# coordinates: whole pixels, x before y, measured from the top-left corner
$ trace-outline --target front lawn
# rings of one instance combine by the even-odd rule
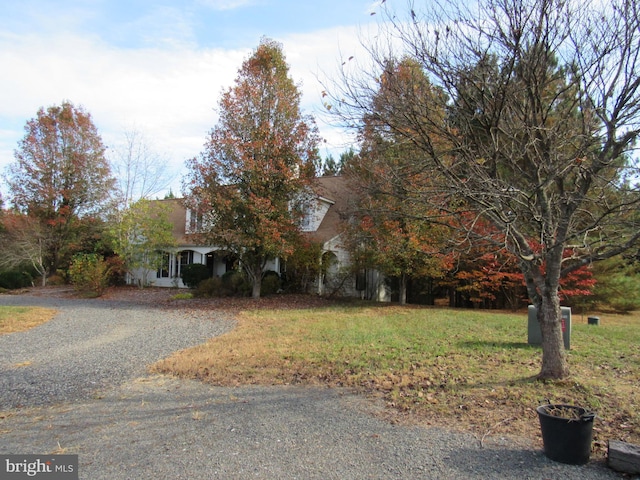
[[[0,335],[24,331],[49,321],[57,312],[53,309],[33,307],[0,306]]]
[[[568,356],[573,376],[567,381],[543,383],[534,379],[540,368],[541,349],[527,345],[527,314],[378,305],[343,306],[290,310],[261,309],[240,313],[236,330],[203,345],[180,352],[154,365],[153,370],[202,380],[220,385],[265,384],[307,384],[351,387],[361,392],[384,399],[394,420],[409,419],[423,424],[438,425],[474,431],[480,441],[488,434],[515,434],[535,438],[540,436],[535,407],[546,402],[575,404],[595,410],[598,414],[594,429],[595,451],[601,454],[606,451],[606,440],[614,439],[640,444],[640,398],[637,394],[640,382],[640,315],[601,314],[601,326],[588,326],[586,318],[573,314],[572,348]]]

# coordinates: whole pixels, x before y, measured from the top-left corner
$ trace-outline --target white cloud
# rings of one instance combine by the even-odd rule
[[[222,11],[235,9],[249,6],[254,5],[259,2],[255,0],[199,0],[198,4],[199,3],[205,6],[213,9]]]
[[[364,27],[344,26],[307,33],[291,35],[278,40],[282,42],[293,80],[302,82],[303,100],[303,107],[306,113],[310,113],[315,116],[325,142],[321,151],[322,157],[331,154],[337,159],[338,155],[353,146],[354,140],[353,132],[345,131],[327,111],[323,104],[322,92],[326,89],[331,90],[332,82],[339,79],[338,73],[341,68],[360,68],[369,63],[369,56],[363,44],[367,44],[376,34],[377,25],[372,24]]]
[[[208,130],[215,122],[214,108],[222,88],[230,85],[247,51],[233,50],[144,49],[140,50],[116,49],[92,39],[70,35],[44,39],[34,36],[13,38],[11,48],[0,48],[0,65],[10,65],[11,73],[0,78],[0,99],[5,119],[23,118],[22,125],[17,125],[12,144],[6,143],[12,135],[5,131],[1,137],[0,162],[4,164],[11,160],[16,141],[22,136],[22,128],[28,119],[34,117],[39,107],[46,107],[67,100],[84,107],[89,112],[107,144],[116,140],[127,127],[136,124],[150,138],[156,149],[168,152],[177,166],[183,159],[197,154]]]

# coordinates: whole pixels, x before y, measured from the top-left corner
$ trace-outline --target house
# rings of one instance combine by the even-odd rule
[[[353,199],[352,191],[349,187],[347,178],[340,176],[328,176],[316,178],[313,188],[315,194],[314,199],[301,226],[303,233],[309,236],[312,241],[322,244],[322,253],[321,262],[324,271],[316,281],[314,287],[315,293],[322,294],[340,293],[347,296],[357,296],[356,280],[348,268],[350,264],[350,255],[342,241],[343,237],[341,224],[348,211],[349,203]]]
[[[167,207],[169,222],[173,225],[172,234],[176,242],[176,246],[164,252],[161,267],[156,271],[146,272],[147,279],[140,278],[142,272],[136,272],[131,283],[137,283],[141,282],[161,287],[171,287],[186,288],[181,278],[182,268],[187,265],[196,263],[206,265],[210,270],[212,276],[220,276],[234,267],[235,260],[232,254],[217,247],[198,243],[195,235],[202,225],[202,216],[197,215],[185,207],[181,199],[156,200]],[[276,269],[278,265],[269,265],[271,269]]]
[[[329,294],[338,293],[343,296],[349,296],[378,301],[390,301],[391,293],[383,275],[376,270],[367,268],[356,274],[349,267],[351,263],[350,255],[343,242],[342,223],[346,218],[354,200],[354,190],[345,176],[328,176],[317,178],[314,185],[315,199],[315,210],[311,209],[310,214],[306,217],[310,220],[308,226],[303,223],[303,229],[313,240],[322,244],[322,257],[321,262],[324,267],[324,272],[314,286],[317,294]]]
[[[364,272],[359,276],[354,274],[348,267],[350,263],[350,256],[344,244],[341,223],[348,209],[353,190],[349,188],[347,178],[338,176],[316,178],[313,187],[313,199],[309,205],[307,214],[301,225],[302,232],[316,242],[322,244],[322,258],[323,272],[313,284],[313,293],[322,294],[336,294],[367,298],[384,299],[387,293],[380,287],[381,281],[374,272]],[[210,270],[212,276],[220,276],[237,266],[233,254],[213,245],[204,245],[197,242],[195,234],[202,227],[203,217],[185,207],[181,199],[157,200],[168,207],[169,220],[173,227],[173,234],[177,246],[164,252],[162,265],[157,271],[147,272],[145,280],[143,272],[136,272],[130,282],[135,283],[143,282],[161,287],[185,287],[181,277],[181,272],[185,265],[196,263],[206,265]],[[277,258],[270,261],[264,269],[281,272],[283,267],[281,260]]]

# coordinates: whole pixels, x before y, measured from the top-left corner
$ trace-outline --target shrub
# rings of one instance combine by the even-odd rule
[[[220,277],[207,278],[201,281],[198,285],[195,292],[195,296],[200,297],[214,297],[237,296],[246,296],[250,294],[251,290],[251,286],[242,272],[233,270],[227,272]]]
[[[9,289],[7,290],[23,288],[31,286],[33,282],[33,276],[28,272],[24,270],[20,269],[13,269],[0,272],[0,288]]]
[[[316,280],[321,271],[322,244],[308,241],[306,238],[301,238],[293,253],[286,261],[286,268],[281,278],[282,288],[289,293],[307,293]]]
[[[191,264],[182,266],[181,277],[184,284],[188,287],[193,289],[197,288],[202,281],[207,279],[211,277],[210,272],[206,265],[200,264]]]
[[[93,254],[78,254],[74,256],[68,272],[71,282],[76,290],[88,296],[101,296],[108,283],[108,265],[100,255],[91,253]]]
[[[261,295],[270,295],[278,293],[281,289],[281,281],[280,277],[278,273],[274,271],[266,271],[263,275],[261,286]]]
[[[105,258],[105,262],[107,263],[108,271],[108,285],[113,286],[120,286],[126,284],[126,268],[124,260],[118,255],[113,255]]]
[[[65,277],[59,270],[58,273],[51,275],[47,278],[47,285],[52,286],[61,286],[66,284]]]
[[[199,283],[195,292],[195,297],[218,297],[224,295],[223,288],[222,279],[218,277],[212,277],[204,280]]]
[[[232,270],[223,274],[222,279],[223,287],[227,290],[229,295],[248,296],[251,292],[252,287],[243,272]]]

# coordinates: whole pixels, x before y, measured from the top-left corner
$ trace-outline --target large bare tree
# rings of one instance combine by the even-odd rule
[[[134,128],[123,132],[123,142],[115,148],[111,161],[112,169],[116,178],[116,192],[118,205],[123,209],[142,199],[149,200],[155,195],[168,188],[175,175],[170,169],[168,159],[153,149],[141,131]]]
[[[358,59],[344,64],[342,77],[328,86],[330,110],[348,125],[362,128],[364,118],[375,120],[379,129],[393,132],[398,141],[410,142],[425,152],[423,168],[432,170],[445,181],[437,183],[438,191],[417,188],[412,194],[425,202],[444,201],[439,207],[459,214],[459,227],[468,229],[467,239],[473,239],[475,219],[487,221],[502,233],[500,246],[517,256],[531,301],[537,308],[543,343],[541,378],[563,378],[570,375],[562,338],[559,292],[560,279],[579,267],[637,248],[640,235],[638,164],[633,148],[640,131],[640,8],[635,0],[590,1],[540,0],[481,0],[474,4],[459,0],[435,0],[420,11],[410,2],[404,15],[385,7],[379,36],[362,42],[369,54],[366,66]],[[386,68],[390,60],[407,56],[417,61],[431,83],[444,94],[425,96],[406,90],[406,82],[398,82]],[[388,103],[381,105],[378,93],[384,83]],[[444,108],[448,115],[443,119],[438,113]]]

